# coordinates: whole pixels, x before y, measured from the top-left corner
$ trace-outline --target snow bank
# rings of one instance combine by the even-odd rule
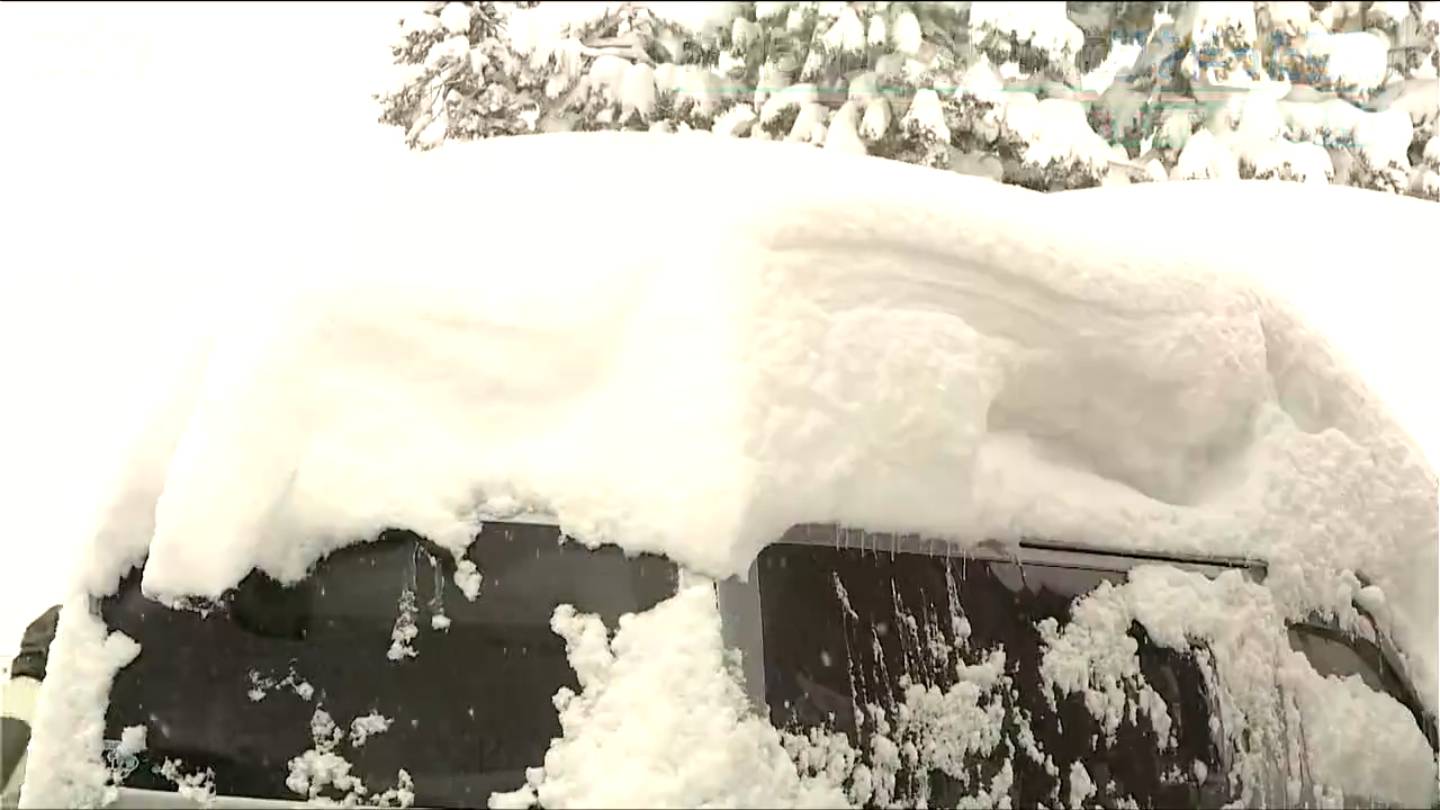
[[[1115,546],[1267,558],[1282,613],[1345,608],[1344,571],[1361,572],[1387,595],[1397,634],[1431,705],[1435,704],[1436,490],[1433,382],[1395,354],[1435,344],[1431,317],[1387,265],[1421,247],[1398,236],[1342,263],[1345,251],[1283,236],[1325,221],[1393,223],[1368,233],[1428,234],[1429,208],[1386,210],[1365,191],[1220,185],[1138,206],[1121,192],[1036,193],[902,164],[749,141],[584,134],[460,144],[404,162],[354,205],[352,224],[313,233],[330,248],[323,263],[273,256],[278,272],[261,280],[195,378],[193,409],[163,417],[154,442],[97,538],[84,583],[101,592],[149,545],[144,590],[155,597],[218,596],[255,566],[286,582],[298,579],[321,554],[404,525],[459,553],[473,540],[477,520],[547,510],[578,540],[659,552],[708,575],[743,572],[757,550],[795,523],[818,521],[929,534],[963,543],[1031,536]],[[1227,239],[1168,240],[1168,228],[1132,223],[1205,203]],[[608,182],[615,164],[717,190],[680,205],[644,185]],[[759,198],[735,182],[738,177],[786,178]],[[560,194],[533,179],[539,163],[567,181]],[[1393,423],[1377,390],[1421,444]],[[1320,310],[1308,325],[1290,305]],[[1360,283],[1341,277],[1353,267],[1368,268]]]

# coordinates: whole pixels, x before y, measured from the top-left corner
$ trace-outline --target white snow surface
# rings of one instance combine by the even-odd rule
[[[468,33],[472,20],[473,11],[468,4],[461,2],[447,2],[441,10],[438,16],[439,21],[446,31],[455,34],[464,34]]]
[[[565,640],[567,654],[581,688],[579,695],[564,686],[554,697],[564,735],[552,741],[542,767],[528,769],[525,784],[513,792],[493,794],[488,803],[491,808],[546,807],[831,807],[851,805],[835,783],[799,774],[787,754],[780,735],[766,720],[754,714],[727,663],[713,585],[702,581],[685,584],[675,596],[644,613],[623,615],[611,639],[601,619],[562,604],[555,611],[550,627]]]
[[[1313,11],[1309,3],[1302,0],[1283,0],[1278,2],[1269,2],[1265,4],[1268,10],[1273,29],[1293,36],[1308,31],[1312,20]]]
[[[530,55],[535,64],[539,64],[556,52],[585,25],[625,10],[628,5],[649,10],[661,22],[681,27],[695,33],[713,33],[719,27],[730,27],[736,16],[738,4],[731,2],[659,2],[639,3],[548,0],[529,8],[519,8],[510,3],[500,3],[498,8],[504,16],[507,41],[520,52]]]
[[[1124,712],[1146,711],[1148,686],[1132,662],[1136,643],[1127,633],[1132,622],[1139,622],[1155,645],[1189,651],[1191,643],[1203,643],[1200,664],[1214,671],[1206,689],[1219,706],[1214,718],[1235,752],[1230,771],[1240,782],[1239,806],[1298,806],[1308,785],[1353,806],[1378,800],[1386,806],[1430,806],[1437,799],[1436,762],[1428,743],[1408,710],[1392,697],[1367,687],[1356,675],[1346,679],[1319,676],[1304,655],[1291,649],[1272,592],[1232,570],[1213,579],[1167,566],[1139,566],[1120,587],[1105,583],[1072,606],[1071,620],[1058,635],[1042,624],[1046,644],[1042,667],[1048,682],[1054,672],[1065,676],[1055,683],[1066,692],[1084,690],[1086,705],[1099,720]],[[1123,685],[1128,685],[1139,700],[1127,698]],[[1074,679],[1091,679],[1088,688]]]
[[[1256,176],[1263,179],[1279,176],[1285,176],[1306,182],[1327,183],[1334,173],[1333,164],[1328,152],[1321,146],[1311,143],[1295,143],[1279,140],[1252,153]]]
[[[585,24],[599,19],[620,9],[625,4],[617,2],[544,2],[529,8],[520,8],[508,3],[496,7],[504,13],[506,39],[518,52],[529,54],[535,59],[541,62],[557,51],[569,37],[570,32]]]
[[[910,9],[904,9],[895,18],[890,34],[894,46],[901,54],[917,54],[923,43],[922,30],[918,19]]]
[[[866,41],[866,29],[854,9],[847,5],[822,38],[822,41],[827,49],[834,51],[844,51],[856,53],[863,51]]]
[[[159,770],[159,775],[174,784],[178,795],[204,808],[212,807],[216,794],[216,788],[213,770],[209,768],[199,771],[185,772],[183,762],[177,759],[165,758]]]
[[[316,707],[309,722],[313,746],[289,760],[286,784],[291,791],[306,797],[309,804],[379,807],[409,807],[414,798],[414,782],[406,769],[398,770],[395,786],[378,793],[370,793],[362,780],[351,772],[353,765],[338,749],[346,739],[344,731],[324,709]],[[392,721],[375,712],[352,720],[349,740],[353,749],[363,746],[369,736],[387,731]],[[339,798],[325,795],[338,792]]]
[[[730,26],[738,13],[742,4],[734,2],[670,2],[647,2],[635,4],[650,10],[657,18],[696,33],[712,33],[718,28]]]
[[[366,715],[357,717],[352,720],[349,740],[352,746],[357,748],[363,746],[370,736],[388,731],[393,721],[377,712],[373,711]]]
[[[121,739],[116,749],[117,756],[124,757],[138,754],[146,749],[147,741],[147,727],[143,725],[126,726],[122,731]]]
[[[110,688],[116,673],[139,655],[141,645],[119,631],[108,633],[101,617],[91,612],[86,596],[77,595],[64,604],[49,654],[47,672],[60,673],[58,677],[45,679],[37,702],[20,801],[21,807],[92,807],[112,803],[117,794],[103,757],[103,740]],[[131,731],[122,742],[132,746],[139,742]]]
[[[1096,793],[1096,787],[1092,780],[1088,771],[1081,760],[1077,760],[1071,764],[1069,772],[1069,800],[1066,806],[1075,810],[1082,810],[1085,800]]]
[[[1296,693],[1306,732],[1305,742],[1313,771],[1327,786],[1358,798],[1382,797],[1399,806],[1413,807],[1432,806],[1436,799],[1436,757],[1408,710],[1394,699],[1367,686],[1357,674],[1343,678],[1316,676],[1312,670]],[[1302,658],[1289,663],[1304,676],[1306,665]],[[1364,738],[1364,744],[1357,744],[1357,737]]]
[[[936,90],[926,88],[916,91],[905,116],[901,121],[908,131],[915,132],[942,143],[949,141],[950,131],[945,122],[942,104]]]
[[[1084,107],[1077,101],[1052,98],[1037,101],[1034,95],[1027,93],[1012,93],[1006,95],[1002,116],[1005,126],[1027,143],[1023,156],[1024,163],[1044,167],[1056,162],[1062,165],[1082,165],[1098,171],[1107,165],[1112,155],[1111,148],[1088,124]]]
[[[866,154],[866,148],[859,134],[859,107],[856,101],[847,101],[834,115],[829,122],[824,141],[825,148],[845,151],[855,154]]]
[[[1142,51],[1141,44],[1129,42],[1115,42],[1103,62],[1081,78],[1080,88],[1088,93],[1102,94],[1116,81],[1117,77],[1126,76],[1133,68]]]
[[[1186,11],[1191,15],[1188,19],[1191,25],[1192,36],[1197,40],[1207,40],[1217,36],[1227,28],[1234,28],[1236,32],[1253,41],[1257,31],[1255,15],[1255,5],[1251,3],[1222,0],[1218,2],[1199,2]]]
[[[1195,180],[1232,180],[1239,178],[1239,161],[1229,148],[1208,129],[1202,129],[1188,138],[1171,173],[1172,179]]]
[[[983,2],[971,4],[969,26],[972,32],[981,36],[990,30],[1006,36],[1014,35],[1019,42],[1026,43],[1047,53],[1052,60],[1060,60],[1066,54],[1077,54],[1084,42],[1084,32],[1070,20],[1064,2]]]
[[[1166,184],[1050,195],[871,158],[744,140],[613,134],[549,135],[451,146],[378,171],[372,197],[344,200],[354,219],[309,231],[326,249],[273,257],[287,272],[258,275],[213,342],[164,401],[97,527],[80,584],[104,594],[128,565],[148,554],[143,589],[157,598],[217,597],[254,567],[291,582],[328,551],[404,525],[459,554],[476,537],[477,521],[527,511],[551,512],[575,539],[661,553],[712,576],[743,572],[755,553],[793,524],[814,521],[929,534],[963,543],[1034,536],[1120,547],[1256,556],[1270,562],[1270,587],[1285,615],[1345,607],[1344,571],[1363,572],[1383,593],[1428,705],[1436,704],[1436,396],[1419,348],[1440,344],[1413,271],[1434,223],[1429,203],[1354,190],[1275,184]],[[616,164],[721,190],[677,204],[638,185],[606,181]],[[1214,221],[1226,239],[1172,240],[1162,220],[1180,209]],[[1324,220],[1356,228],[1357,239],[1286,238]],[[758,198],[734,183],[740,176],[786,178]],[[563,194],[533,179],[536,164],[566,179]],[[475,194],[480,179],[505,195]]]
[[[1326,59],[1325,75],[1339,85],[1368,91],[1377,89],[1384,85],[1389,61],[1389,43],[1383,38],[1373,33],[1362,31],[1335,33],[1316,31],[1308,37],[1303,49],[1306,55]]]

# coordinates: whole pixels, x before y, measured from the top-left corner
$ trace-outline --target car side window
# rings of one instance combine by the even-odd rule
[[[125,770],[124,787],[173,791],[175,779],[163,771],[171,757],[196,774],[208,770],[219,794],[254,799],[316,799],[373,801],[374,795],[346,796],[350,789],[305,771],[307,753],[322,757],[332,748],[372,792],[396,786],[401,768],[412,778],[416,805],[438,807],[483,807],[491,792],[513,790],[562,731],[552,701],[559,687],[579,688],[562,640],[549,628],[554,607],[565,602],[614,626],[621,614],[649,609],[674,593],[678,571],[669,560],[651,555],[626,556],[614,546],[594,550],[561,541],[555,526],[491,523],[465,556],[484,574],[478,598],[470,602],[455,579],[456,562],[411,532],[387,531],[375,542],[349,546],[323,559],[308,578],[288,588],[254,571],[220,603],[204,613],[170,609],[143,596],[137,569],[101,605],[106,623],[140,641],[142,652],[114,681],[107,713],[106,740],[119,741],[130,726],[148,727],[147,747]]]
[[[1110,738],[1079,695],[1048,695],[1040,670],[1044,645],[1036,624],[1048,618],[1067,623],[1072,602],[1106,581],[1124,582],[1120,571],[940,555],[781,542],[764,549],[757,562],[767,703],[773,724],[789,731],[842,733],[874,775],[869,792],[858,797],[863,804],[957,804],[988,790],[990,802],[1006,796],[1016,807],[1063,803],[1081,771],[1093,785],[1092,801],[1107,805],[1216,806],[1228,800],[1224,764],[1210,731],[1211,708],[1197,656],[1152,645],[1138,626],[1131,628],[1144,676],[1167,705],[1175,744],[1166,746],[1144,718],[1127,720]]]
[[[1302,653],[1319,675],[1340,677],[1357,676],[1374,691],[1389,695],[1408,709],[1434,745],[1436,736],[1434,719],[1427,717],[1406,685],[1404,680],[1391,664],[1378,644],[1367,638],[1316,621],[1290,625],[1289,638],[1292,649]]]
[[[1292,648],[1304,654],[1320,675],[1344,677],[1357,674],[1370,688],[1380,692],[1389,692],[1398,699],[1404,700],[1401,695],[1394,692],[1393,675],[1384,661],[1377,646],[1360,637],[1350,637],[1327,628],[1310,625],[1293,625],[1288,629]],[[1360,646],[1368,647],[1362,654]]]

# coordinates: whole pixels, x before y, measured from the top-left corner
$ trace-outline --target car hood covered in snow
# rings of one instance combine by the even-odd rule
[[[99,520],[81,584],[95,594],[112,590],[124,568],[148,555],[144,589],[158,598],[217,597],[255,566],[290,582],[327,551],[403,525],[459,552],[475,538],[476,521],[528,511],[550,512],[575,539],[663,553],[693,570],[720,576],[742,572],[759,549],[796,523],[827,522],[950,538],[958,544],[1037,537],[1101,546],[1257,557],[1269,563],[1268,587],[1285,613],[1346,612],[1363,588],[1400,645],[1432,711],[1436,702],[1436,497],[1433,375],[1394,353],[1434,344],[1387,307],[1421,305],[1393,284],[1430,245],[1433,207],[1365,192],[1274,184],[1194,185],[1044,194],[897,163],[704,136],[585,135],[531,137],[446,147],[376,171],[384,177],[342,200],[302,197],[318,211],[344,211],[305,231],[306,242],[256,240],[257,273],[157,406]]]

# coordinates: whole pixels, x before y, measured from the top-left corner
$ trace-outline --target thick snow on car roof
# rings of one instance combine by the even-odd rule
[[[1428,346],[1440,344],[1440,324],[1433,316],[1433,303],[1440,294],[1440,280],[1429,269],[1436,260],[1432,234],[1438,220],[1434,207],[1409,196],[1365,193],[1365,189],[1310,184],[1217,181],[1201,183],[1151,183],[1075,191],[1055,199],[1066,208],[1065,220],[1072,230],[1131,241],[1133,248],[1159,254],[1174,253],[1204,264],[1209,272],[1238,275],[1293,307],[1357,373],[1423,449],[1433,470],[1440,461],[1440,389],[1434,375],[1416,373]]]
[[[252,289],[160,406],[99,521],[83,582],[94,593],[112,589],[124,565],[149,555],[143,586],[155,597],[218,596],[254,567],[294,581],[322,554],[395,525],[411,528],[458,552],[474,539],[476,521],[534,509],[553,513],[572,537],[662,553],[702,573],[732,575],[791,524],[818,521],[947,537],[959,544],[1034,536],[1113,547],[1252,556],[1269,562],[1269,585],[1286,613],[1348,609],[1358,571],[1388,599],[1387,618],[1432,709],[1436,690],[1436,474],[1412,435],[1434,442],[1432,427],[1394,421],[1435,412],[1381,399],[1354,368],[1378,342],[1334,350],[1319,330],[1400,329],[1369,314],[1344,329],[1337,309],[1306,322],[1280,294],[1309,289],[1294,280],[1358,272],[1363,290],[1386,260],[1425,248],[1429,208],[1396,209],[1414,223],[1366,246],[1387,254],[1363,267],[1336,267],[1328,247],[1307,248],[1309,219],[1332,199],[1350,228],[1377,194],[1260,185],[1047,195],[907,165],[713,137],[585,134],[530,137],[448,147],[399,163],[364,197],[314,202],[352,212],[341,227],[314,227],[309,245],[277,245]],[[1183,209],[1211,226],[1175,241],[1171,231],[1130,227],[1193,193],[1216,209]],[[1253,228],[1292,238],[1316,257],[1312,267],[1277,267],[1273,251],[1254,251]],[[1373,380],[1384,393],[1411,393],[1403,374],[1382,370]]]

